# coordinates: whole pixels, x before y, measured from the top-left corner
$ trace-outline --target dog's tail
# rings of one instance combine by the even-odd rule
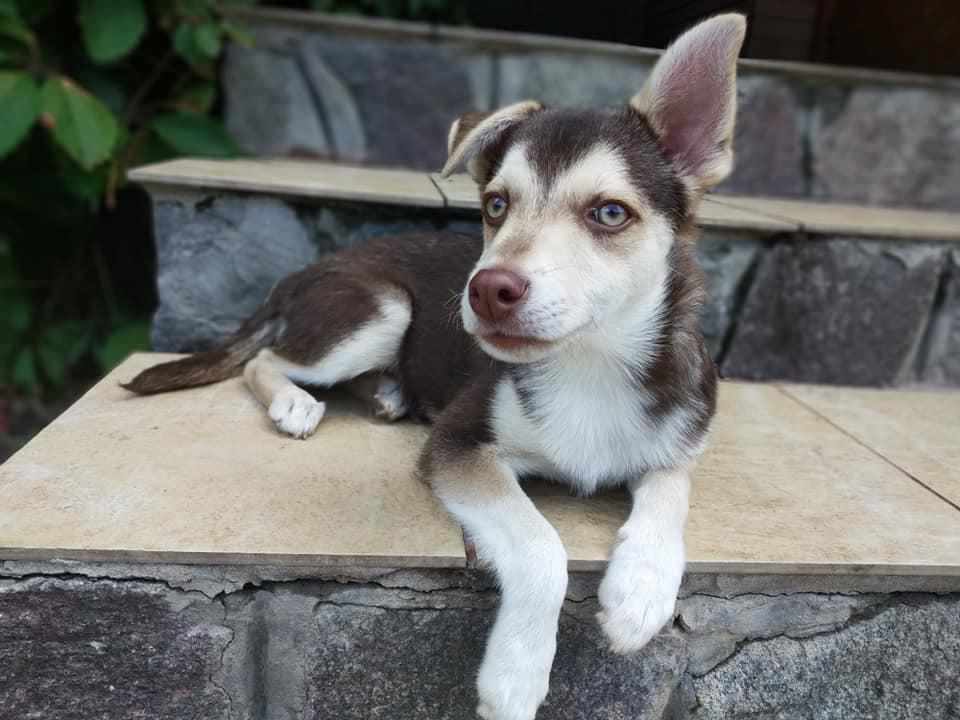
[[[248,360],[252,359],[259,350],[269,345],[275,338],[277,321],[266,320],[258,323],[250,322],[221,348],[193,354],[184,358],[159,364],[144,370],[127,383],[121,383],[121,387],[140,395],[149,395],[196,387],[222,381],[239,374]]]

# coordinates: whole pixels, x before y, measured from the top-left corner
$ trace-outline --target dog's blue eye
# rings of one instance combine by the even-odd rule
[[[489,219],[499,219],[506,213],[507,207],[507,202],[501,195],[491,195],[486,199],[484,209],[485,213]]]
[[[594,220],[599,223],[607,227],[618,227],[624,224],[630,216],[627,211],[622,205],[615,203],[609,203],[597,208],[593,209],[592,214]]]

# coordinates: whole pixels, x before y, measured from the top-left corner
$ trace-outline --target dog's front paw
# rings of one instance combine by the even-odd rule
[[[294,388],[295,392],[282,392],[273,399],[269,408],[269,416],[280,432],[301,439],[308,437],[315,431],[325,412],[325,404],[317,400],[300,388]]]
[[[598,620],[615,653],[630,653],[640,650],[673,618],[683,569],[682,545],[678,553],[664,552],[664,548],[649,548],[654,560],[646,553],[618,548],[599,589],[598,598],[602,609],[598,614]]]
[[[511,653],[488,652],[480,671],[478,679],[479,705],[477,709],[478,716],[484,720],[534,720],[538,708],[545,698],[549,688],[549,677],[554,651],[553,644],[542,652],[523,652],[520,647],[514,647]]]

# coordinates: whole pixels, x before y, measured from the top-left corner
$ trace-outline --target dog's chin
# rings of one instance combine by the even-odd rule
[[[542,359],[556,352],[564,340],[547,340],[534,337],[510,335],[498,333],[490,333],[484,334],[476,333],[474,336],[483,351],[494,358],[508,363],[531,363]]]

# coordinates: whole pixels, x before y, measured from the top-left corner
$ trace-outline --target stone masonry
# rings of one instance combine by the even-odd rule
[[[50,562],[0,562],[0,716],[13,718],[293,720],[458,720],[473,716],[475,676],[497,599],[487,575],[470,571],[120,565]],[[596,575],[574,574],[565,604],[550,695],[537,720],[685,720],[771,717],[923,719],[960,717],[960,597],[946,579],[843,577],[753,577],[690,576],[685,583],[675,621],[638,655],[623,658],[609,652],[594,618]]]
[[[227,126],[247,151],[259,155],[299,155],[435,171],[442,165],[447,131],[453,119],[465,110],[487,110],[531,97],[558,106],[604,106],[624,103],[639,90],[657,55],[634,48],[483,31],[474,32],[432,27],[429,34],[416,31],[419,26],[396,23],[389,30],[356,19],[350,27],[297,26],[272,17],[268,11],[257,16],[254,47],[230,47],[224,71]],[[783,67],[746,61],[740,67],[736,171],[720,188],[722,192],[785,197],[808,197],[865,204],[960,210],[960,84],[949,80],[831,68]]]
[[[765,380],[809,381],[864,386],[894,386],[920,382],[959,386],[960,382],[960,257],[948,244],[713,229],[703,233],[697,249],[708,280],[709,301],[702,316],[702,328],[712,353],[726,377]],[[275,282],[325,253],[379,235],[444,229],[477,234],[481,229],[473,211],[420,210],[355,203],[304,204],[263,196],[184,191],[174,194],[157,194],[154,199],[155,236],[157,241],[159,306],[153,322],[153,348],[164,351],[192,351],[211,347],[229,335],[264,299]]]

